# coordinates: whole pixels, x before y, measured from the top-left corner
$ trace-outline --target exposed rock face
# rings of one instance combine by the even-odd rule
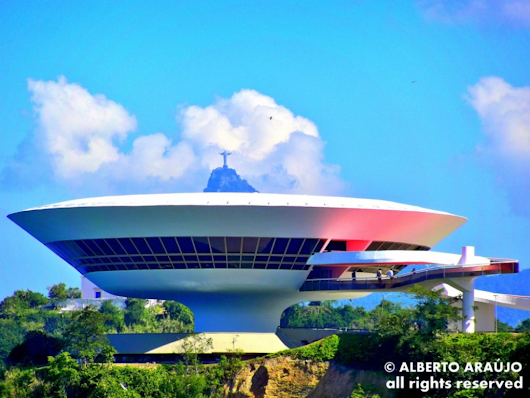
[[[225,167],[220,167],[213,170],[209,179],[207,186],[204,190],[204,192],[259,192],[254,188],[245,180],[240,177],[235,170],[224,166]]]
[[[335,363],[293,359],[288,357],[278,357],[280,358],[263,359],[249,362],[232,383],[225,386],[225,398],[334,398],[349,397],[357,383],[376,385],[377,393],[382,397],[391,397],[384,386],[385,379],[374,372],[367,372],[350,369]]]

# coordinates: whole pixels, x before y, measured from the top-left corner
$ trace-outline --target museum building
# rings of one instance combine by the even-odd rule
[[[81,274],[103,290],[117,296],[176,300],[186,305],[194,312],[196,331],[223,332],[276,332],[283,311],[293,304],[310,301],[352,299],[383,290],[405,291],[415,282],[430,287],[447,282],[464,292],[463,308],[467,319],[462,329],[469,332],[474,330],[474,279],[482,275],[518,272],[518,261],[476,257],[473,248],[467,247],[459,254],[433,252],[431,248],[466,222],[465,218],[447,213],[388,201],[335,197],[232,192],[189,193],[116,196],[73,200],[17,212],[8,217],[72,266]],[[405,267],[417,264],[418,271],[402,273]],[[385,276],[377,277],[378,269]]]

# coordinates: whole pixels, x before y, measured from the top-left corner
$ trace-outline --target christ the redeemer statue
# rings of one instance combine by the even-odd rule
[[[223,152],[218,154],[223,155],[224,161],[223,168],[227,168],[227,156],[231,155],[231,153],[226,151],[226,150]]]

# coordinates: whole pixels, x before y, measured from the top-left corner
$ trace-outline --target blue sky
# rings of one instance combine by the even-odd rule
[[[111,194],[202,191],[212,168],[222,165],[219,149],[233,151],[228,163],[260,191],[339,195],[390,200],[449,212],[467,217],[470,221],[434,249],[458,253],[462,245],[474,245],[478,255],[517,258],[524,269],[530,266],[530,204],[530,6],[530,1],[501,0],[481,1],[344,1],[328,2],[257,1],[149,2],[0,2],[0,273],[0,298],[22,288],[45,292],[47,286],[62,282],[77,286],[81,278],[74,270],[4,216],[15,211],[70,199]]]

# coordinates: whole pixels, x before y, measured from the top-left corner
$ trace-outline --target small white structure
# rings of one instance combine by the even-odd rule
[[[105,291],[96,285],[94,283],[84,276],[81,276],[81,285],[82,299],[100,299],[117,298],[121,298],[121,296],[114,295]]]

